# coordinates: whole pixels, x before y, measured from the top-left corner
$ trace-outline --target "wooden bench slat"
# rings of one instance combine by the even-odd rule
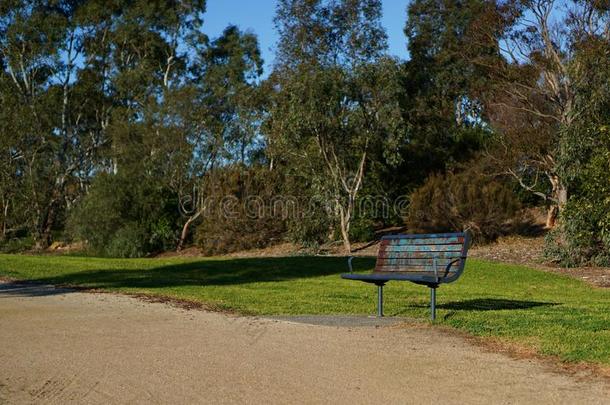
[[[377,257],[380,258],[421,259],[433,259],[435,258],[439,260],[452,259],[456,259],[461,257],[461,251],[439,252],[418,251],[414,252],[412,251],[394,252],[380,251]]]
[[[415,239],[405,238],[392,238],[384,239],[380,242],[383,244],[404,245],[435,245],[454,244],[458,244],[462,245],[464,241],[464,237],[447,237],[445,238],[419,238]]]
[[[410,269],[425,268],[429,268],[433,270],[435,265],[426,263],[427,264],[419,264],[407,263],[396,265],[398,264],[386,263],[380,263],[375,267],[375,271],[382,271],[377,269],[386,268],[394,268],[393,272],[394,271],[410,271]],[[439,272],[440,271],[445,272],[446,266],[439,265],[437,268]],[[451,266],[450,270],[452,271],[456,269],[456,266]]]
[[[439,268],[435,274],[433,266],[409,267],[383,266],[375,269],[375,273],[412,274],[416,274],[420,273],[428,275],[428,276],[437,274],[439,276],[445,276],[445,268]],[[450,275],[454,274],[458,270],[452,269],[446,274]]]
[[[382,240],[389,239],[423,239],[427,238],[430,239],[434,239],[450,237],[464,237],[467,235],[461,231],[456,233],[452,232],[450,233],[440,233],[418,234],[392,234],[386,235],[381,238]]]
[[[434,260],[426,259],[418,259],[414,260],[408,259],[379,259],[375,267],[384,266],[408,267],[429,266],[434,266]],[[446,266],[454,260],[442,260],[444,261],[437,260],[436,263],[437,266],[444,269]]]
[[[415,256],[415,257],[408,255],[390,255],[378,256],[378,260],[390,261],[398,263],[407,261],[420,262],[420,263],[427,262],[433,263],[436,260],[439,264],[444,263],[448,263],[454,260],[460,259],[460,255],[452,254],[444,257],[432,256]]]
[[[388,267],[407,268],[414,267],[412,268],[419,267],[433,267],[434,263],[431,261],[404,261],[398,262],[391,260],[381,260],[377,262],[375,268],[384,267]],[[444,271],[449,262],[450,261],[442,263],[440,262],[437,263],[437,267],[440,271]]]
[[[440,272],[434,273],[436,272],[430,270],[408,271],[400,271],[382,270],[384,271],[370,273],[373,274],[400,275],[407,276],[418,276],[433,277],[437,277],[441,279],[445,277],[445,272]],[[452,272],[447,273],[447,277],[453,276],[456,273]]]
[[[390,245],[380,246],[379,252],[459,252],[463,250],[463,245],[459,245],[454,245]]]

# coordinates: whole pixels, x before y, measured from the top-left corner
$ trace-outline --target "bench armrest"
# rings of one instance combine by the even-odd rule
[[[352,261],[354,258],[353,256],[349,256],[347,261],[348,267],[350,273],[353,273]]]
[[[456,263],[467,258],[466,256],[462,256],[462,257],[457,258],[448,263],[445,270],[445,275],[444,273],[443,278],[447,277],[448,274],[452,266]]]

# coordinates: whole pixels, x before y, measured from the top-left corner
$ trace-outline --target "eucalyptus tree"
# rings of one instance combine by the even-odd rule
[[[212,196],[205,195],[204,179],[215,169],[236,161],[247,163],[247,157],[256,143],[259,132],[258,127],[261,120],[261,111],[262,99],[259,84],[263,63],[256,35],[249,32],[242,32],[237,26],[229,25],[220,36],[204,46],[198,47],[188,83],[184,87],[180,96],[175,98],[177,108],[176,113],[186,130],[186,139],[192,150],[191,156],[186,160],[189,164],[179,190],[182,201],[181,207],[184,219],[177,247],[179,251],[183,247],[191,226],[204,215]]]
[[[60,0],[10,0],[0,5],[0,44],[1,72],[4,94],[1,100],[5,114],[10,111],[11,139],[12,172],[22,179],[22,190],[29,203],[27,207],[28,227],[40,249],[50,243],[52,233],[68,208],[81,196],[95,173],[106,170],[116,172],[122,166],[125,171],[131,162],[166,162],[156,145],[168,145],[158,137],[167,120],[160,117],[159,111],[164,99],[164,91],[180,81],[185,61],[185,52],[180,53],[181,43],[198,29],[205,4],[203,0],[165,1],[152,3],[142,0],[123,2]],[[151,172],[154,163],[146,167]]]
[[[24,182],[24,170],[22,155],[16,147],[19,143],[16,129],[19,128],[20,121],[14,119],[15,115],[13,109],[14,105],[11,101],[12,84],[7,76],[0,76],[0,205],[0,242],[4,242],[19,230],[27,229],[27,217],[26,212],[28,208]]]
[[[489,115],[489,122],[498,134],[497,146],[490,155],[502,172],[512,177],[525,189],[543,198],[550,206],[547,219],[547,226],[552,228],[569,197],[569,183],[562,171],[562,157],[570,136],[576,135],[570,129],[582,112],[575,108],[576,89],[589,78],[580,67],[582,61],[577,55],[586,38],[597,38],[602,41],[610,41],[610,14],[607,4],[595,1],[571,1],[535,0],[509,2],[490,8],[486,20],[488,24],[477,26],[481,38],[496,37],[502,58],[481,58],[477,62],[491,79],[493,83],[486,105]]]
[[[574,62],[570,64],[570,74],[577,79],[573,84],[574,98],[572,107],[574,111],[572,122],[562,135],[563,141],[557,164],[561,177],[570,191],[570,195],[563,209],[559,224],[547,239],[546,252],[548,256],[564,265],[576,266],[585,264],[602,265],[606,266],[610,264],[610,203],[610,178],[608,174],[610,167],[610,26],[610,15],[606,7],[606,26],[603,30],[578,36],[578,45],[573,54]],[[595,19],[587,18],[587,22]]]
[[[580,113],[574,106],[578,82],[588,79],[577,66],[581,63],[575,56],[584,37],[598,37],[608,41],[608,7],[603,2],[591,1],[522,0],[506,1],[467,0],[458,2],[445,0],[416,0],[409,5],[409,18],[406,28],[411,56],[409,63],[407,86],[433,89],[424,97],[415,97],[411,117],[427,117],[432,112],[436,119],[423,121],[415,133],[436,132],[436,127],[458,128],[464,124],[477,124],[494,138],[486,155],[494,174],[510,177],[525,190],[540,197],[549,205],[547,226],[551,228],[568,199],[568,181],[562,173],[562,156],[570,127]],[[420,104],[419,99],[428,101]]]
[[[410,154],[423,156],[422,166],[432,171],[443,170],[453,163],[470,157],[472,150],[480,146],[481,137],[485,135],[484,124],[487,116],[482,103],[490,83],[474,60],[482,57],[491,58],[499,56],[496,38],[487,38],[473,41],[473,29],[485,15],[490,5],[486,0],[453,1],[449,0],[414,0],[407,6],[407,19],[404,30],[407,40],[409,59],[405,65],[403,109],[411,128],[409,140]]]
[[[88,43],[91,47],[88,55],[95,64],[95,73],[103,77],[103,95],[110,100],[107,112],[108,121],[104,125],[107,147],[97,170],[109,174],[92,183],[93,192],[83,200],[81,211],[75,211],[74,223],[78,224],[78,236],[92,240],[96,222],[106,224],[107,237],[95,239],[98,251],[119,243],[112,240],[113,234],[141,240],[133,241],[134,249],[124,251],[116,250],[118,254],[139,255],[154,249],[164,249],[175,243],[178,199],[176,195],[189,171],[194,151],[191,136],[191,123],[185,120],[185,112],[190,112],[196,102],[188,88],[190,83],[193,49],[207,45],[207,38],[201,31],[205,6],[205,0],[166,1],[151,3],[144,0],[121,2],[108,5],[103,30],[97,30],[95,38]],[[114,213],[98,212],[93,198],[108,200],[107,206],[130,206]],[[110,195],[113,182],[118,189]]]
[[[0,74],[4,83],[10,83],[10,87],[4,86],[2,102],[5,113],[10,111],[11,117],[4,117],[13,124],[10,128],[4,127],[2,131],[11,131],[10,159],[13,165],[12,174],[22,179],[22,191],[27,199],[27,225],[39,248],[50,244],[51,235],[66,205],[71,203],[77,196],[83,175],[87,174],[87,164],[101,141],[95,136],[99,122],[92,121],[88,108],[88,101],[96,97],[96,83],[89,81],[90,77],[80,77],[88,63],[83,52],[91,31],[81,24],[87,8],[86,2],[70,1],[41,1],[5,1],[0,9],[0,54],[3,62]]]
[[[295,168],[295,174],[306,178],[311,188],[310,192],[327,201],[327,213],[338,225],[346,252],[351,252],[350,229],[358,195],[365,180],[371,150],[381,143],[385,144],[388,159],[396,159],[396,146],[403,133],[397,94],[399,90],[397,62],[386,56],[387,42],[386,34],[381,25],[381,2],[377,0],[345,0],[341,1],[305,0],[280,0],[277,6],[275,23],[280,37],[274,70],[270,79],[273,94],[266,125],[270,158],[286,161],[289,167]]]

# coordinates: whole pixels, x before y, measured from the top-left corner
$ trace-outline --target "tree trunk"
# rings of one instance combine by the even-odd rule
[[[7,235],[8,212],[9,208],[9,201],[4,199],[3,200],[3,208],[2,229],[2,233],[0,236],[0,242],[6,241]]]
[[[557,223],[557,220],[567,202],[568,196],[568,192],[567,188],[561,180],[558,175],[550,175],[549,177],[552,187],[552,196],[555,202],[555,203],[550,206],[547,212],[546,228],[551,229],[555,227]]]
[[[181,233],[180,239],[177,246],[176,251],[179,252],[183,249],[187,236],[188,238],[189,229],[192,223],[201,215],[201,211],[199,211],[188,219],[183,226]]]
[[[343,218],[342,217],[341,224],[341,232],[343,241],[344,249],[346,254],[350,254],[351,252],[351,244],[349,238],[349,230],[345,227]]]
[[[545,228],[550,229],[554,228],[556,224],[559,211],[558,206],[554,204],[548,207],[547,214],[546,223]]]
[[[344,247],[346,255],[351,253],[351,244],[349,236],[349,231],[351,220],[351,209],[349,206],[346,212],[341,205],[340,208],[340,228]]]
[[[52,231],[54,223],[55,214],[52,208],[48,213],[46,218],[41,228],[36,236],[35,249],[38,250],[44,250],[48,248],[51,244],[52,240]]]
[[[47,249],[50,245],[51,236],[50,233],[49,233],[44,230],[38,232],[38,235],[35,235],[35,239],[34,248],[35,250],[40,251]]]

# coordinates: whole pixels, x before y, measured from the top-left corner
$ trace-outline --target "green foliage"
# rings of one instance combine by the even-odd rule
[[[166,121],[158,116],[158,105],[166,99],[163,93],[187,74],[184,59],[187,53],[179,44],[191,44],[201,23],[201,14],[205,8],[205,0],[167,1],[151,2],[140,0],[126,2],[33,0],[29,1],[13,1],[0,8],[0,120],[0,138],[8,142],[1,150],[8,151],[1,179],[0,193],[4,198],[3,207],[11,206],[8,228],[27,228],[39,249],[50,245],[53,233],[60,229],[67,209],[85,193],[86,186],[97,173],[107,170],[109,165],[124,165],[125,156],[138,147],[130,148],[123,135],[134,132],[116,130],[132,125],[149,133],[148,144],[175,144],[175,138],[163,137]],[[20,192],[11,194],[3,191],[15,182],[20,183]],[[171,162],[167,155],[157,161]],[[156,150],[152,148],[143,148],[146,153]],[[7,173],[11,181],[3,179]]]
[[[591,264],[602,266],[610,266],[610,176],[610,120],[607,125],[599,126],[595,134],[595,138],[598,142],[595,148],[591,151],[586,163],[581,166],[575,179],[578,183],[577,193],[571,197],[562,211],[560,225],[546,238],[546,257],[567,266],[575,266]]]
[[[329,236],[334,224],[334,219],[328,216],[328,206],[314,197],[307,202],[308,193],[297,199],[299,206],[308,208],[303,212],[298,212],[296,216],[289,217],[287,221],[287,238],[293,242],[308,247],[315,248],[321,244],[328,241],[331,236]]]
[[[327,215],[339,229],[346,251],[350,250],[349,232],[354,211],[354,204],[368,175],[367,163],[372,155],[390,164],[396,164],[402,158],[397,152],[405,133],[403,118],[400,109],[400,67],[397,61],[386,56],[386,35],[380,23],[381,5],[379,0],[299,1],[280,1],[277,8],[276,25],[280,34],[278,64],[270,80],[275,90],[271,95],[269,115],[265,128],[270,146],[269,154],[274,158],[285,162],[315,187],[315,196],[328,202]]]
[[[184,88],[177,92],[171,100],[169,113],[170,121],[179,123],[181,136],[187,151],[179,160],[180,164],[170,177],[171,186],[181,199],[197,189],[200,195],[192,201],[193,206],[183,212],[182,232],[176,248],[181,250],[187,241],[191,240],[191,225],[195,225],[206,208],[203,203],[206,198],[223,198],[218,194],[201,194],[217,191],[206,189],[210,173],[216,168],[229,167],[237,162],[243,165],[259,163],[265,160],[259,130],[267,88],[259,86],[258,82],[262,71],[262,61],[257,39],[254,34],[240,31],[236,26],[228,26],[221,35],[209,43],[197,48],[195,62]]]
[[[301,64],[316,64],[327,66],[338,64],[357,64],[374,61],[384,52],[387,46],[387,36],[381,22],[382,7],[380,0],[279,0],[276,7],[275,25],[279,34],[278,55],[278,65],[289,68],[293,68]]]
[[[422,184],[431,173],[443,173],[474,157],[490,138],[492,134],[486,123],[487,118],[482,102],[485,79],[475,61],[480,57],[492,53],[496,44],[484,41],[474,41],[473,25],[482,19],[487,6],[484,1],[474,0],[460,2],[439,0],[419,0],[410,2],[407,8],[408,17],[405,28],[410,59],[401,66],[400,85],[400,108],[407,129],[402,141],[396,145],[396,152],[400,157],[397,165],[380,165],[381,159],[377,156],[373,163],[376,167],[371,176],[377,188],[381,188],[392,200],[410,193]]]
[[[475,240],[482,241],[493,240],[507,231],[510,220],[514,218],[521,205],[508,186],[500,182],[481,175],[471,169],[458,174],[432,175],[424,184],[411,195],[409,210],[405,222],[411,231],[420,232],[446,232],[468,230],[474,234]]]
[[[417,142],[415,149],[424,148],[432,152],[432,158],[440,163],[451,164],[450,159],[462,160],[468,158],[473,147],[479,146],[484,121],[487,117],[482,102],[483,90],[490,86],[476,61],[484,56],[497,55],[497,43],[491,38],[486,41],[475,40],[474,28],[490,6],[487,1],[471,0],[458,2],[447,0],[415,0],[408,5],[408,17],[405,28],[411,58],[405,65],[404,88],[404,111],[411,126],[413,139]]]
[[[101,174],[96,177],[89,192],[71,213],[69,220],[69,232],[74,237],[86,241],[94,253],[115,257],[140,257],[153,252],[167,249],[174,246],[176,238],[176,223],[178,214],[174,204],[176,204],[168,190],[158,188],[150,179],[131,178],[120,175]]]
[[[34,241],[31,237],[27,236],[22,238],[16,237],[10,238],[0,242],[0,252],[5,253],[21,253],[30,250],[34,247]]]
[[[547,257],[567,266],[575,266],[587,264],[610,266],[610,197],[610,125],[610,43],[604,40],[589,37],[580,44],[580,49],[576,54],[573,69],[577,69],[581,80],[576,83],[575,109],[578,113],[569,127],[564,129],[562,148],[559,157],[559,166],[562,175],[568,183],[571,195],[561,214],[559,227],[552,232],[547,239],[546,250]]]
[[[119,257],[130,258],[141,257],[145,255],[147,251],[146,240],[146,231],[139,223],[127,223],[115,231],[112,235],[107,245],[103,247],[104,250],[99,251],[110,257]]]
[[[350,239],[355,242],[366,242],[374,240],[375,236],[374,230],[375,232],[376,223],[372,219],[365,217],[358,217],[354,219],[354,220],[350,228]]]
[[[199,64],[193,67],[195,76],[190,82],[188,88],[195,93],[195,106],[189,105],[183,107],[190,111],[187,116],[189,121],[195,126],[195,148],[197,155],[192,159],[195,165],[224,158],[231,161],[235,160],[245,164],[249,159],[251,154],[256,153],[257,143],[255,139],[263,113],[262,106],[264,94],[258,84],[262,71],[263,62],[256,35],[241,31],[238,27],[230,25],[223,32],[221,36],[213,40],[208,46],[201,50],[196,59]],[[197,175],[205,171],[208,167],[198,167]]]

